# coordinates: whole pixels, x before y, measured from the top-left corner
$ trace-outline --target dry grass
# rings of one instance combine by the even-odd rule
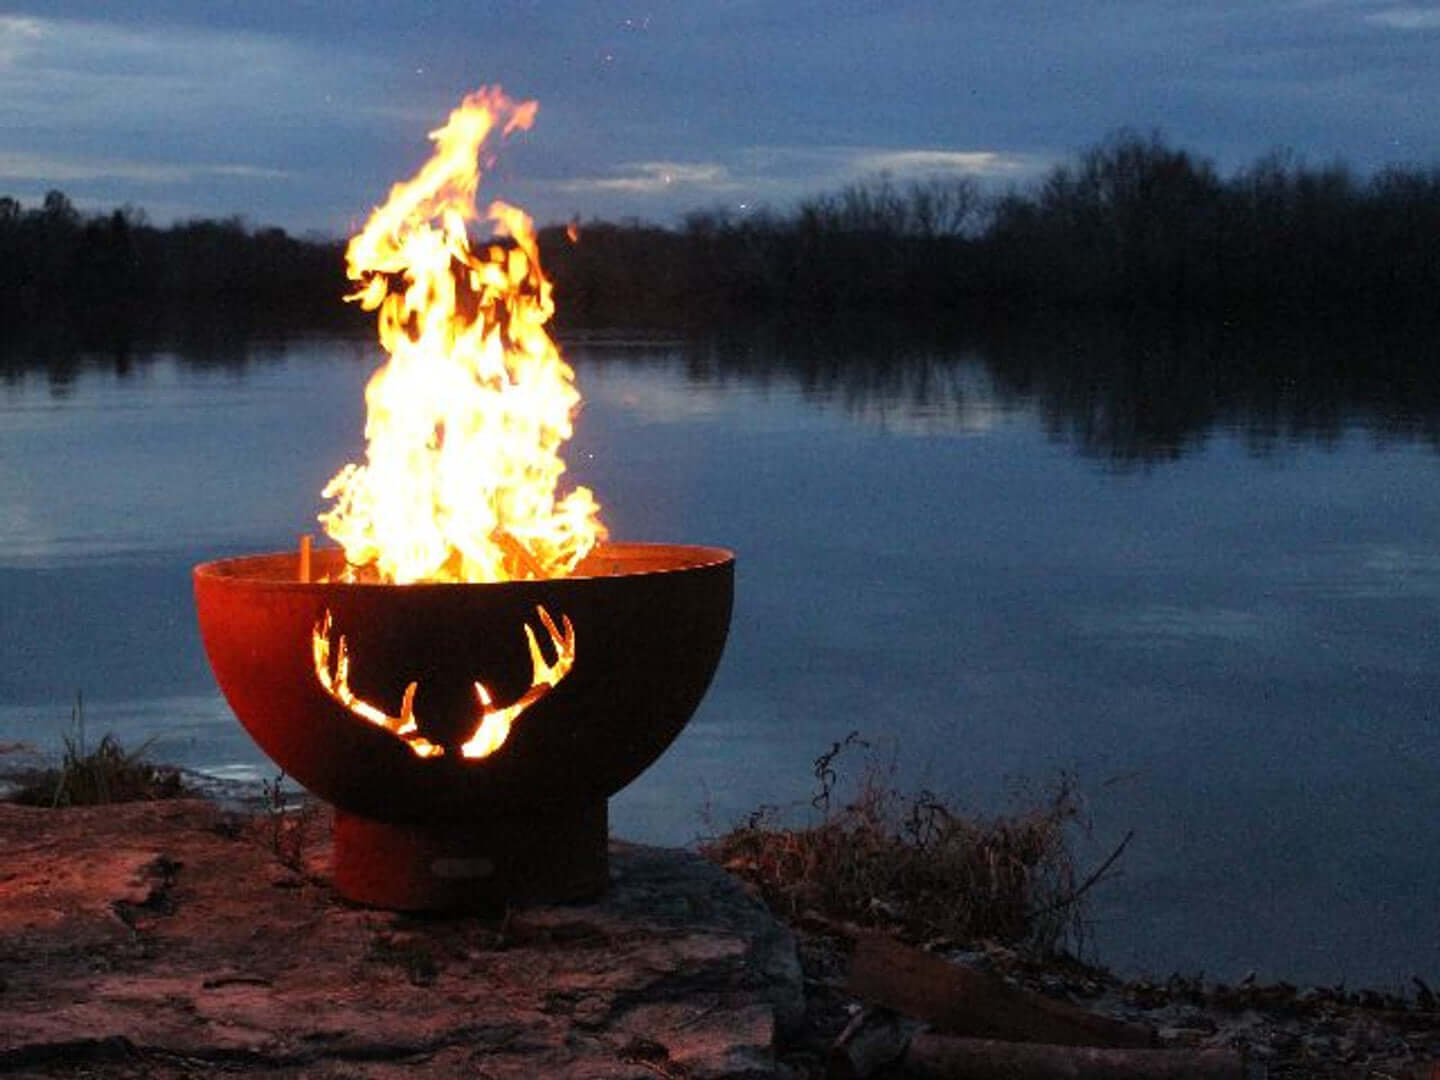
[[[149,762],[144,756],[147,744],[134,751],[125,751],[113,735],[106,734],[93,749],[87,749],[82,698],[78,697],[71,716],[75,734],[64,736],[64,750],[59,767],[33,769],[17,777],[20,784],[9,800],[26,805],[56,807],[104,805],[112,803],[186,797],[189,793],[178,769]]]
[[[320,807],[315,800],[304,795],[292,801],[287,794],[286,775],[282,770],[270,781],[262,781],[264,813],[251,819],[250,832],[283,866],[297,874],[305,874],[307,852],[323,834]]]
[[[905,797],[868,770],[855,798],[837,809],[831,806],[836,780],[834,761],[847,748],[866,745],[853,733],[815,761],[817,821],[796,828],[779,825],[772,807],[757,812],[745,823],[702,845],[703,854],[752,883],[772,910],[791,921],[817,915],[826,920],[887,929],[911,940],[963,942],[987,939],[1052,951],[1065,941],[1080,945],[1082,895],[1100,878],[1097,872],[1078,886],[1070,845],[1071,829],[1080,822],[1080,804],[1071,782],[1062,778],[1040,804],[1013,815],[984,819],[963,816],[928,791]]]

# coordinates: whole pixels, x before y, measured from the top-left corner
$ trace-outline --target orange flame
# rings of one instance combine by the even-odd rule
[[[394,583],[426,581],[488,582],[567,575],[605,534],[592,493],[582,486],[557,499],[556,488],[565,468],[558,449],[572,435],[572,417],[581,400],[571,371],[544,327],[553,312],[552,286],[541,269],[534,227],[525,212],[498,200],[477,215],[480,155],[491,137],[531,127],[538,105],[510,100],[497,87],[469,94],[432,136],[435,154],[411,180],[397,184],[347,248],[347,273],[359,286],[350,298],[378,314],[379,339],[390,358],[367,384],[366,464],[347,464],[323,489],[334,505],[318,519],[345,551],[349,574]],[[492,238],[472,249],[469,222],[488,222]]]

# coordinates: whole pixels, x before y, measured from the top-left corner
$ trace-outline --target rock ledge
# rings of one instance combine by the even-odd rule
[[[51,811],[0,804],[0,1072],[30,1076],[179,1077],[219,1072],[278,1077],[388,1078],[401,1076],[687,1078],[776,1076],[776,1032],[798,1021],[804,1009],[802,978],[792,935],[725,873],[689,853],[611,843],[612,889],[597,903],[522,909],[497,917],[422,918],[359,908],[339,899],[327,883],[328,824],[320,811],[303,825],[237,817],[198,800]]]

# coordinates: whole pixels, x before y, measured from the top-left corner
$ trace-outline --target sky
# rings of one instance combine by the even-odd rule
[[[1281,147],[1316,165],[1343,159],[1363,174],[1387,164],[1440,166],[1440,3],[1339,0],[569,0],[235,0],[0,0],[0,191],[31,207],[56,187],[87,213],[132,204],[156,222],[239,215],[253,226],[278,225],[298,234],[347,235],[428,156],[427,136],[468,91],[487,84],[541,104],[534,129],[509,138],[481,193],[520,204],[540,222],[632,218],[672,225],[690,210],[777,208],[884,172],[898,181],[971,174],[989,187],[1021,186],[1121,127],[1159,133],[1230,173]]]

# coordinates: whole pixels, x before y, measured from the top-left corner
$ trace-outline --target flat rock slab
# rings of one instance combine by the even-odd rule
[[[611,843],[612,889],[599,902],[519,909],[505,915],[424,918],[355,907],[338,897],[325,879],[328,821],[282,822],[238,818],[202,801],[176,801],[57,811],[0,804],[0,1075],[181,1078],[222,1072],[274,1077],[380,1078],[426,1076],[509,1077],[763,1077],[777,1075],[774,1036],[803,1012],[802,981],[793,938],[728,875],[690,853]]]

